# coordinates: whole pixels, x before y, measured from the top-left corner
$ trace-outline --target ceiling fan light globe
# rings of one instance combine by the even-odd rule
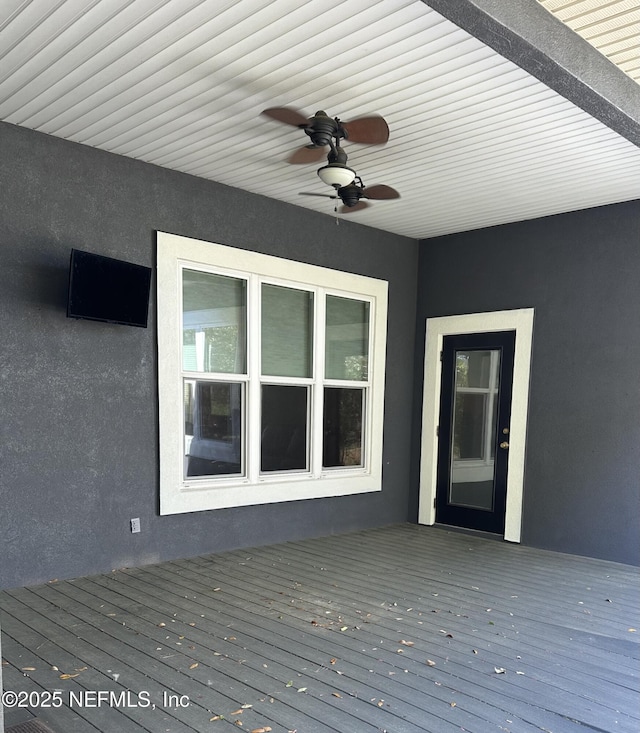
[[[337,189],[349,185],[355,178],[356,174],[354,170],[343,165],[334,163],[331,163],[321,168],[316,172],[320,178],[324,183]]]

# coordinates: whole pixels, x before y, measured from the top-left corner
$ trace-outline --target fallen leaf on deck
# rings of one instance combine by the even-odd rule
[[[65,680],[71,679],[75,678],[79,676],[79,674],[61,674],[59,677],[60,679]]]
[[[384,700],[380,700],[377,702],[377,706],[379,707],[382,707],[384,704]]]
[[[342,698],[342,695],[338,693],[334,692],[333,691],[332,696],[333,696],[337,698]]]
[[[255,729],[254,729],[250,732],[253,733],[268,733],[273,730],[272,729],[271,727],[267,726],[259,728]]]
[[[36,671],[36,668],[34,667],[24,667],[23,666],[22,671]]]
[[[224,720],[224,716],[222,715],[215,715],[214,717],[210,718],[210,722],[216,721],[219,720]]]
[[[298,688],[297,692],[300,693],[305,692],[307,689],[307,687],[301,687],[303,688]]]
[[[253,707],[253,705],[251,704],[244,704],[240,707],[242,707],[242,709],[249,709]]]
[[[288,681],[285,686],[288,688],[293,686],[293,681]]]
[[[329,663],[333,665],[337,663],[337,659],[335,658],[331,658]]]
[[[403,639],[404,640],[400,640],[400,644],[411,647],[412,646],[414,646],[414,642],[410,641],[407,641]]]
[[[494,670],[496,674],[504,674],[506,673],[506,669],[502,668],[494,667]]]
[[[161,628],[166,626],[166,623],[162,622],[161,621],[158,625],[160,628],[161,626]]]
[[[430,659],[427,659],[426,661],[427,665],[432,666],[436,666],[436,662]]]
[[[346,631],[348,628],[348,626],[344,626],[339,630],[344,631]]]
[[[450,708],[451,706],[452,708],[457,706],[457,703],[455,702],[451,702],[450,704]]]
[[[239,709],[231,713],[231,715],[241,715],[243,712],[242,708]]]
[[[194,669],[198,667],[199,666],[199,662],[198,664],[197,662],[190,665],[189,669]]]

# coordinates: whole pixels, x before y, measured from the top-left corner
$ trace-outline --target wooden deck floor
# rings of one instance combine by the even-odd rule
[[[4,708],[7,727],[35,715],[58,733],[215,733],[236,730],[282,733],[437,733],[505,731],[515,733],[586,733],[590,731],[630,733],[640,732],[639,586],[635,568],[541,551],[447,531],[408,524],[346,535],[232,552],[0,593],[4,688],[18,693],[29,707]]]

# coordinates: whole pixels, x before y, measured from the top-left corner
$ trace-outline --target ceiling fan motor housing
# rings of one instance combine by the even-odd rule
[[[342,127],[337,120],[330,118],[325,112],[320,110],[311,118],[309,126],[305,127],[304,131],[311,139],[315,146],[322,146],[331,145],[334,137],[343,137],[342,131]]]
[[[358,203],[363,194],[363,189],[359,186],[353,183],[338,189],[337,193],[345,206],[352,207]]]

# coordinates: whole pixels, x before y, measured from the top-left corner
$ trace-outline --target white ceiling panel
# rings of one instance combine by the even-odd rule
[[[334,200],[300,196],[299,192],[332,193],[315,174],[320,164],[290,166],[284,159],[309,140],[302,131],[259,115],[264,108],[289,105],[309,115],[320,109],[346,120],[377,112],[390,124],[390,138],[386,147],[345,144],[350,164],[368,185],[386,183],[401,192],[398,200],[372,202],[366,210],[344,215],[354,221],[417,239],[636,198],[640,195],[640,149],[425,5],[421,0],[188,0],[5,0],[0,6],[0,119],[36,130],[334,215]],[[559,14],[590,2],[565,2],[548,9]],[[599,14],[592,22],[607,23]]]

